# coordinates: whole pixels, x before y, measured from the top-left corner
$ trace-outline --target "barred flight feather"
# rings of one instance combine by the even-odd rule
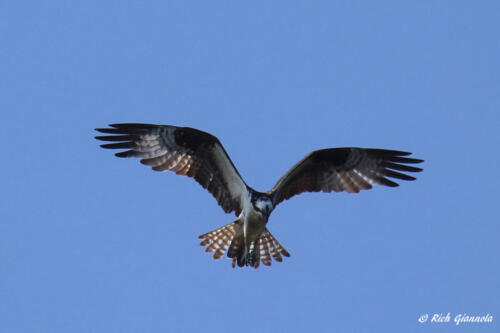
[[[221,258],[231,245],[240,222],[237,220],[223,227],[199,236],[201,246],[206,246],[205,252],[214,252],[213,258],[217,260]],[[290,257],[290,255],[273,236],[266,228],[261,235],[258,242],[257,259],[253,266],[251,267],[258,268],[260,261],[266,266],[270,266],[272,262],[271,258],[278,262],[282,262],[283,260],[282,256]],[[232,267],[235,268],[237,264],[237,255],[232,258]],[[235,248],[236,252],[241,248],[237,242],[232,244]]]
[[[199,236],[200,239],[203,239],[200,244],[202,246],[207,246],[205,250],[207,252],[215,252],[213,258],[216,260],[221,258],[229,247],[231,242],[233,238],[236,233],[235,228],[238,221],[234,221],[234,222],[213,231],[204,234]]]

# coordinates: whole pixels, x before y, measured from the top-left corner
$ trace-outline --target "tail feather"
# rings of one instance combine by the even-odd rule
[[[279,262],[283,261],[282,256],[290,257],[290,255],[273,236],[266,228],[262,233],[258,240],[245,246],[244,238],[242,230],[242,223],[237,220],[223,227],[199,236],[202,240],[200,246],[206,246],[205,252],[215,252],[213,256],[215,260],[220,259],[227,250],[227,256],[232,259],[232,267],[250,266],[254,268],[258,268],[261,261],[265,266],[270,266],[272,262],[271,258]]]
[[[288,257],[290,257],[290,255],[266,228],[260,237],[259,241],[260,245],[260,259],[264,265],[269,266],[271,265],[271,257],[278,262],[282,262],[283,260],[281,255]]]
[[[207,246],[205,250],[207,252],[215,252],[213,256],[214,260],[220,259],[224,254],[230,245],[236,232],[238,220],[213,231],[204,234],[199,236],[199,239],[203,239],[200,244],[202,246]]]

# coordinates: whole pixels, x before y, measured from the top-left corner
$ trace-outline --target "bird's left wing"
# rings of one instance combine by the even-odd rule
[[[97,128],[98,132],[112,134],[105,136],[95,136],[99,140],[113,142],[100,145],[104,148],[128,150],[114,154],[119,157],[135,157],[140,158],[141,163],[150,166],[156,171],[170,170],[180,175],[185,175],[193,178],[213,195],[224,211],[228,213],[234,211],[236,215],[240,214],[242,207],[241,197],[247,186],[233,164],[219,140],[213,135],[193,128],[162,125],[127,123],[123,124],[111,124],[109,128]]]
[[[370,149],[351,147],[345,148],[333,148],[314,151],[301,160],[286,173],[268,193],[272,195],[275,205],[296,195],[305,192],[317,192],[346,191],[350,193],[356,193],[363,189],[371,189],[373,184],[377,184],[394,187],[399,185],[388,178],[389,177],[404,180],[415,180],[415,177],[399,172],[421,172],[422,168],[406,165],[423,162],[423,160],[406,157],[411,153],[401,151],[378,149]]]

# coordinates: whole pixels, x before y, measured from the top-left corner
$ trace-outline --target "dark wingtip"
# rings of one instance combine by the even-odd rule
[[[413,164],[417,164],[422,162],[425,160],[413,158],[406,157],[394,156],[393,157],[389,157],[387,160],[389,161],[401,163]]]
[[[398,187],[399,185],[399,184],[388,179],[384,177],[383,177],[379,179],[380,184],[383,185],[390,187]]]
[[[413,158],[405,157],[401,157],[404,158],[407,160],[405,163],[411,163],[415,164],[424,162],[425,161],[418,158]]]
[[[396,150],[387,149],[373,148],[367,148],[366,150],[367,152],[375,154],[381,157],[401,156],[407,156],[412,154],[411,152]]]
[[[140,134],[148,130],[155,128],[162,127],[159,125],[140,123],[115,123],[113,124],[109,124],[107,128],[95,128],[94,130],[98,132],[110,134]]]
[[[128,132],[124,132],[123,129],[115,128],[96,128],[95,130],[101,133],[114,134],[124,134]]]
[[[119,152],[114,154],[116,157],[120,157],[122,158],[134,156],[134,151],[130,150],[126,150],[128,151]]]
[[[423,171],[423,168],[409,166],[405,166],[407,167],[407,170],[403,170],[403,171],[414,172],[419,172]]]
[[[116,143],[111,143],[103,144],[99,145],[103,148],[114,149],[125,149],[137,147],[136,146],[134,142],[118,142]]]
[[[402,173],[394,171],[389,169],[386,169],[381,172],[384,174],[384,175],[392,178],[395,178],[403,180],[412,181],[416,179],[415,177]]]
[[[160,126],[155,124],[141,123],[112,123],[114,124],[109,124],[108,126],[119,129],[142,129],[155,127],[159,127]]]
[[[411,152],[395,150],[390,150],[391,153],[397,156],[407,156],[412,154]]]

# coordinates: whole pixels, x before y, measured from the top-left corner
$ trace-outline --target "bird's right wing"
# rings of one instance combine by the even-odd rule
[[[128,150],[114,154],[119,157],[136,157],[140,158],[141,163],[150,166],[156,171],[170,170],[180,175],[185,175],[193,178],[213,195],[224,211],[228,213],[234,211],[238,216],[243,208],[242,195],[247,187],[219,140],[214,135],[191,128],[161,125],[125,123],[127,124],[113,124],[108,128],[97,128],[98,132],[112,134],[105,136],[95,136],[99,140],[113,142],[100,145],[104,148]]]

